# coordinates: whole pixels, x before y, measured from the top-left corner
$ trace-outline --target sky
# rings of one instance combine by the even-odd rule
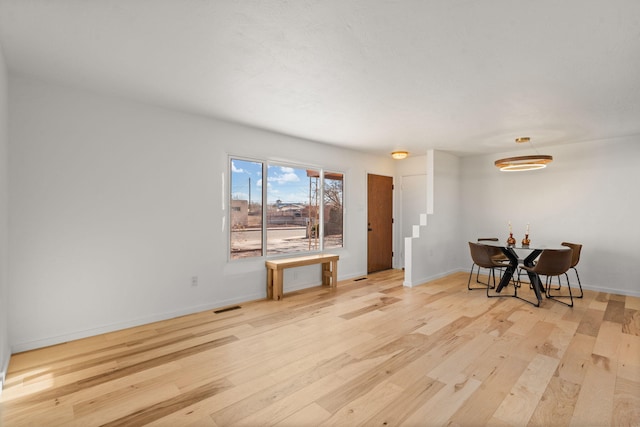
[[[283,203],[309,203],[309,179],[306,174],[306,169],[270,164],[268,168],[268,190],[267,195],[269,204],[274,203],[279,200]],[[256,162],[234,159],[231,162],[232,198],[242,200],[249,200],[249,181],[251,185],[251,203],[260,203],[263,182],[262,175],[262,163]]]

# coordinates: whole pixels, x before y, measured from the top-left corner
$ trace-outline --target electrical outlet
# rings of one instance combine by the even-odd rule
[[[198,286],[198,276],[192,276],[191,281],[191,286]]]

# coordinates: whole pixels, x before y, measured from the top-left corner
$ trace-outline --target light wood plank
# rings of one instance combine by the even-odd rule
[[[612,413],[611,425],[619,426],[628,425],[637,425],[637,422],[640,417],[640,382],[628,380],[624,378],[618,378],[616,382],[613,401],[614,409]]]
[[[617,364],[606,357],[593,354],[592,360],[588,366],[575,407],[574,413],[569,426],[575,427],[579,427],[587,425],[609,425],[613,416],[615,387],[617,376]],[[617,414],[617,417],[625,418],[631,414]]]
[[[413,288],[402,287],[402,271],[392,270],[366,276],[363,281],[345,280],[337,287],[319,286],[289,293],[282,301],[265,300],[242,303],[240,309],[219,313],[212,310],[14,355],[0,401],[0,425],[92,426],[96,425],[204,426],[243,425],[532,425],[640,425],[639,396],[640,373],[639,298],[589,291],[570,308],[546,299],[538,309],[514,298],[487,299],[483,292],[466,290],[468,273],[456,273]]]
[[[558,360],[554,358],[539,354],[535,356],[527,368],[509,394],[498,408],[494,414],[494,418],[498,419],[510,424],[515,425],[527,423],[533,414],[538,402],[539,402],[558,364]]]
[[[611,359],[617,360],[619,346],[622,333],[621,324],[608,321],[603,321],[600,328],[593,351],[593,353]]]
[[[622,328],[623,333],[633,335],[640,336],[640,310],[625,309],[624,321],[623,326],[623,330]]]
[[[449,418],[469,399],[469,397],[479,389],[482,382],[460,375],[456,380],[449,384],[447,384],[423,405],[415,410],[405,421],[406,425],[444,425]]]
[[[315,403],[311,403],[303,408],[275,425],[284,427],[289,426],[305,426],[310,420],[319,423],[328,418],[331,414],[323,408]]]
[[[482,384],[478,391],[472,395],[466,403],[457,411],[453,415],[450,419],[448,425],[466,426],[488,425],[490,420],[497,409],[504,400],[527,367],[528,363],[516,357],[498,356],[492,360],[491,366],[488,375],[479,376],[473,373],[472,377],[481,381]]]
[[[571,421],[580,389],[580,386],[565,380],[557,376],[552,376],[546,390],[542,396],[530,420],[529,425],[534,426],[568,425]]]
[[[640,311],[640,297],[625,296],[625,309],[629,309],[633,310]]]

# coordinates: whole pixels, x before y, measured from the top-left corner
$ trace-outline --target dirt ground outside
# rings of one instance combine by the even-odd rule
[[[306,237],[306,227],[286,227],[284,228],[271,228],[267,230],[267,239],[268,243],[267,250],[268,255],[314,251],[319,250],[320,244],[319,239]],[[260,256],[261,238],[261,229],[232,230],[232,258],[236,259],[241,258]],[[342,247],[342,235],[330,235],[324,237],[324,246],[325,250],[335,248]]]

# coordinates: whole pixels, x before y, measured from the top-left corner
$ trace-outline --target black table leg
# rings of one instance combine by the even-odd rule
[[[505,272],[502,276],[500,282],[495,291],[496,293],[500,293],[503,288],[508,285],[512,278],[514,273],[517,271],[518,261],[517,254],[510,248],[506,248],[502,247],[501,249],[504,254],[508,257],[509,261],[509,266],[507,267]]]
[[[506,270],[502,276],[499,285],[495,288],[495,292],[492,296],[489,291],[489,287],[487,287],[487,298],[506,297],[514,297],[531,304],[536,307],[540,306],[542,299],[542,294],[543,288],[539,277],[536,273],[527,272],[536,297],[535,302],[524,298],[518,295],[518,290],[519,284],[514,284],[514,290],[513,294],[503,295],[498,295],[513,279],[514,274],[517,274],[519,261],[518,256],[513,247],[500,247],[501,251],[509,260],[509,264],[505,264]],[[532,267],[536,258],[540,255],[543,249],[530,249],[531,253],[523,260],[524,266]]]
[[[542,301],[542,286],[539,275],[535,273],[527,271],[527,273],[533,288],[535,294],[539,302]],[[535,249],[523,261],[525,266],[530,267],[534,266],[534,260],[541,254],[542,250]]]

